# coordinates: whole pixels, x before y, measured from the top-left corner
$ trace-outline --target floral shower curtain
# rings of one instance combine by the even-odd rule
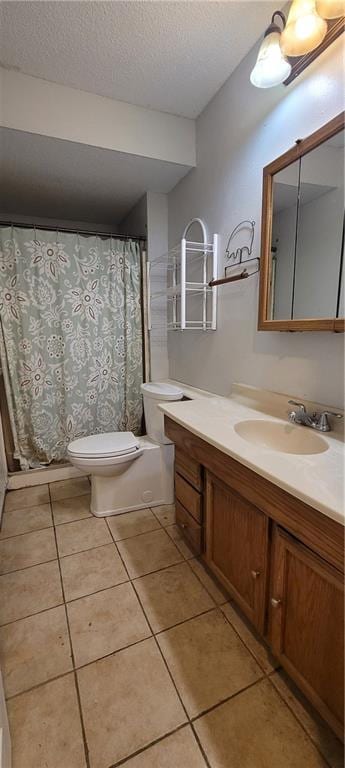
[[[0,355],[15,446],[14,458],[19,459],[21,468],[25,469],[65,458],[68,442],[79,437],[95,433],[122,430],[140,432],[142,410],[140,390],[143,374],[141,301],[141,258],[139,244],[135,241],[16,227],[1,227],[0,232]]]

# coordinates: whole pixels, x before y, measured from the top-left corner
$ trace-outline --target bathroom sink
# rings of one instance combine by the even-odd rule
[[[329,449],[328,443],[320,436],[308,428],[265,420],[245,420],[235,424],[234,429],[239,436],[248,442],[271,450],[285,453],[305,455],[322,453]]]

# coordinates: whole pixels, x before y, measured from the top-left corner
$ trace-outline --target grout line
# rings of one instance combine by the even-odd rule
[[[74,676],[74,671],[73,667],[67,671],[43,681],[37,683],[29,688],[23,690],[9,696],[5,696],[5,701],[11,701],[21,696],[32,692],[50,683],[63,678],[70,676]]]
[[[124,579],[124,580],[93,591],[92,592],[88,592],[82,595],[66,600],[66,606],[70,605],[80,600],[99,594],[103,592],[108,591],[122,585],[130,583],[130,579]]]
[[[87,768],[90,768],[89,755],[89,751],[87,742],[82,710],[80,694],[77,675],[75,667],[75,660],[73,647],[70,626],[66,602],[60,560],[58,555],[58,564],[60,576],[62,593],[64,602],[64,606],[67,629],[70,645],[71,657],[73,669],[74,681],[78,704],[81,728],[86,764]],[[56,527],[54,524],[54,532],[56,547],[58,553]],[[49,494],[51,499],[50,486],[48,486]]]
[[[190,725],[195,739],[197,743],[205,762],[207,768],[212,768],[212,767],[209,761],[205,750],[201,742],[198,734],[196,730],[193,722],[191,722]]]
[[[47,612],[63,605],[64,605],[63,598],[62,601],[58,603],[34,612],[34,613],[19,617],[10,621],[0,624],[0,632],[3,627],[6,627],[16,623],[23,620],[31,618],[38,615],[42,613],[47,613]]]
[[[129,536],[125,536],[124,538],[113,540],[117,542],[128,541],[129,539],[136,538],[159,531],[164,530],[158,521],[157,520],[158,525],[157,527],[135,534]],[[107,521],[107,518],[102,518],[107,522],[107,526],[110,531],[111,531],[110,527]]]
[[[323,754],[317,741],[314,740],[308,731],[303,722],[299,718],[294,710],[287,700],[285,700],[280,691],[274,684],[270,678],[273,673],[267,677],[269,683],[274,689],[283,703],[289,710],[299,725],[305,733],[313,745],[329,768],[334,768],[334,764]],[[315,723],[318,716],[325,725],[325,727],[329,729],[336,740],[337,738],[340,744],[342,743],[340,741],[333,731],[331,731],[330,726],[323,719],[315,709],[316,715],[314,719]],[[311,708],[313,709],[311,702],[310,704]],[[274,670],[275,673],[279,670]],[[292,680],[291,678],[288,679]]]
[[[12,534],[8,536],[1,536],[0,539],[0,543],[3,542],[7,541],[11,539],[20,537],[20,536],[39,532],[43,530],[49,530],[49,529],[54,527],[52,522],[50,525],[45,525],[39,528],[37,528],[25,531],[20,533]]]
[[[144,747],[139,749],[125,757],[114,763],[108,768],[119,768],[124,765],[125,765],[127,761],[131,760],[139,755],[148,751],[151,747],[155,746],[163,741],[170,736],[174,735],[181,730],[189,727],[189,723],[183,723],[183,724],[168,732],[162,736],[154,740]],[[180,766],[178,767],[175,768],[181,768]]]
[[[5,507],[3,511],[4,516],[10,513],[15,512],[26,512],[26,511],[35,507],[39,507],[44,506],[51,503],[50,501],[45,501],[47,502],[42,502],[28,505],[24,507],[15,507],[12,509],[7,509],[6,511]],[[39,487],[37,486],[28,486],[28,488],[26,489],[14,489],[17,490],[25,490],[29,489],[33,487]],[[5,499],[8,493],[9,494],[10,494],[14,491],[10,491],[6,490]]]
[[[224,605],[229,602],[230,598],[224,595],[224,600],[222,603],[218,603],[212,594],[210,590],[204,583],[199,576],[193,569],[190,564],[191,560],[194,560],[200,564],[204,569],[206,574],[209,578],[212,583],[214,583],[215,588],[223,595],[221,585],[217,585],[220,583],[217,583],[204,567],[204,564],[202,560],[200,560],[198,556],[194,556],[196,557],[191,558],[186,561],[190,567],[192,571],[201,584],[208,593],[213,600],[217,607],[220,607]]]
[[[137,598],[152,634],[155,643],[164,665],[167,671],[179,700],[188,722],[189,722],[188,714],[176,685],[166,661],[164,657],[158,642],[154,634],[153,629],[145,610],[138,594],[134,587],[134,591],[137,593]],[[121,556],[120,550],[119,553],[124,566],[129,576],[126,565]]]
[[[182,564],[185,562],[183,559],[170,563],[170,564],[154,570],[146,572],[140,575],[130,576],[129,575],[129,580],[132,581],[136,581],[147,576],[149,576],[164,570],[168,570],[168,569]],[[120,553],[118,549],[119,555]],[[127,567],[126,570],[128,572]],[[124,562],[123,559],[122,562]]]
[[[213,612],[213,611],[217,610],[217,606],[213,606],[213,607],[202,611],[178,622],[163,629],[154,632],[154,635],[157,636],[168,632],[173,629],[193,620],[200,617]]]
[[[69,554],[62,555],[58,553],[58,557],[60,560],[72,556],[76,555],[96,549],[100,549],[102,547],[112,543],[111,541],[107,541],[102,544],[101,544],[89,547],[85,549],[77,550],[78,551],[67,553]]]
[[[225,605],[223,603],[222,606],[219,606],[222,613],[224,617],[239,639],[246,649],[250,654],[256,663],[260,668],[266,677],[267,677],[277,670],[274,667],[271,671],[267,672],[264,668],[261,661],[258,659],[252,650],[242,637],[240,633],[237,629],[232,623],[228,616],[224,612],[222,609]],[[261,642],[260,641],[253,633],[253,637],[257,642]],[[230,598],[228,602],[231,605],[232,600]],[[263,646],[265,650],[269,651],[268,647],[267,649]]]
[[[194,724],[198,720],[212,712],[219,707],[236,698],[248,690],[252,688],[266,680],[265,674],[246,686],[226,697],[215,704],[207,708],[191,718],[190,719],[191,724]]]
[[[183,541],[183,545],[190,550],[190,554],[188,557],[184,554],[183,553],[182,549],[169,532],[170,528],[178,528],[177,524],[175,523],[165,527],[164,529],[167,533],[169,537],[173,542],[181,554],[184,559],[184,560],[188,561],[193,559],[197,559],[195,554],[186,542]]]
[[[83,516],[79,518],[76,518],[72,520],[68,520],[58,523],[56,522],[54,518],[54,525],[58,528],[64,525],[68,525],[72,524],[76,522],[80,522],[84,520],[88,520],[94,517],[91,512],[89,515]],[[54,513],[53,512],[53,517],[54,517]]]
[[[36,563],[34,563],[28,566],[24,566],[23,568],[18,568],[14,570],[6,571],[0,574],[0,580],[2,576],[6,576],[11,575],[15,573],[22,572],[39,565],[43,565],[48,563],[51,562],[55,562],[58,558],[58,556],[55,557],[48,560],[40,561]]]

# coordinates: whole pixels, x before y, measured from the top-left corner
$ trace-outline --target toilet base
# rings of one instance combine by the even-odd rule
[[[115,476],[100,476],[95,474],[91,474],[91,513],[97,517],[103,517],[120,514],[145,507],[157,506],[163,504],[172,504],[174,500],[174,478],[173,474],[174,462],[174,444],[160,445],[145,437],[139,439],[140,446],[143,450],[141,456],[127,465],[125,471]]]

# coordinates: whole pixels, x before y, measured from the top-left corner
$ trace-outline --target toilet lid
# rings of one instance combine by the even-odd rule
[[[141,385],[141,390],[142,394],[150,398],[155,399],[162,401],[170,401],[179,400],[183,398],[183,394],[182,390],[177,387],[173,385],[157,382],[149,382]]]
[[[105,458],[132,453],[137,450],[139,446],[139,442],[132,432],[111,432],[109,433],[97,434],[75,440],[69,444],[68,449],[69,453],[82,458],[94,457],[101,458]]]

